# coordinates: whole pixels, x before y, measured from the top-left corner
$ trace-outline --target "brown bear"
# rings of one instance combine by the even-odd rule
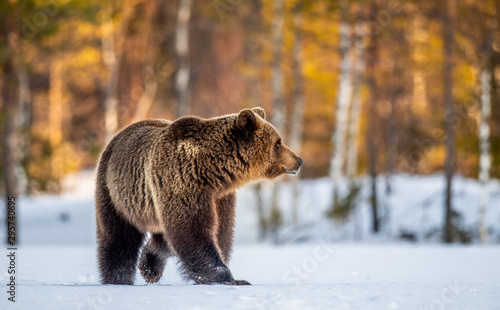
[[[168,257],[177,255],[186,277],[198,284],[210,284],[215,283],[239,285],[250,284],[243,280],[235,280],[227,266],[231,251],[235,216],[235,190],[246,183],[263,178],[272,179],[284,174],[296,174],[303,163],[302,159],[283,143],[276,129],[268,121],[262,108],[243,109],[239,113],[208,119],[190,116],[180,118],[173,122],[159,119],[144,120],[126,127],[112,139],[101,154],[97,170],[96,191],[96,213],[99,268],[102,284],[133,284],[140,250],[146,235],[150,232],[150,238],[142,248],[138,267],[147,283],[159,282]]]

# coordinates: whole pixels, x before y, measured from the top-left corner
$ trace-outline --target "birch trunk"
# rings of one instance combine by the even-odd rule
[[[178,5],[177,18],[175,42],[175,46],[178,68],[175,83],[175,88],[177,99],[178,108],[177,111],[177,118],[190,113],[189,96],[190,63],[189,60],[189,24],[191,13],[192,0],[180,0]]]
[[[479,175],[479,179],[481,183],[481,194],[479,216],[479,224],[480,240],[482,244],[487,243],[488,237],[485,220],[486,220],[486,213],[488,206],[488,201],[489,195],[488,186],[490,175],[491,160],[490,155],[490,142],[489,144],[490,132],[489,121],[491,113],[491,71],[489,67],[485,67],[482,71],[480,79],[482,96],[481,94],[481,114],[479,130],[480,150]]]
[[[294,86],[293,93],[294,107],[292,117],[292,124],[290,142],[290,146],[297,154],[301,154],[304,110],[304,82],[302,70],[303,66],[302,49],[302,33],[303,19],[301,15],[301,5],[296,5],[294,23],[294,40],[292,48],[293,58],[293,72]],[[300,177],[297,176],[292,179],[292,220],[294,225],[298,226],[299,222],[298,213],[300,193],[299,189]]]
[[[354,45],[356,54],[354,66],[353,89],[353,96],[350,114],[349,133],[349,139],[347,155],[346,174],[351,181],[357,173],[358,165],[358,137],[360,129],[360,120],[362,103],[361,98],[361,90],[364,67],[364,53],[363,34],[364,24],[357,24],[355,27],[355,40]]]
[[[481,190],[479,214],[479,221],[478,223],[481,243],[486,244],[488,241],[488,234],[486,224],[486,214],[489,202],[489,195],[488,186],[490,178],[491,159],[490,140],[490,128],[489,124],[491,115],[491,93],[492,71],[491,53],[495,28],[491,28],[487,33],[485,39],[483,51],[483,68],[480,76],[481,94],[481,107],[479,125],[479,149],[480,153],[479,164],[479,178],[481,185]]]
[[[349,128],[348,133],[349,139],[347,151],[346,174],[349,180],[349,192],[354,190],[361,184],[356,184],[355,178],[358,168],[358,138],[360,130],[360,123],[362,103],[361,98],[361,91],[363,79],[364,65],[365,67],[364,59],[365,47],[363,35],[364,29],[364,22],[360,21],[355,26],[355,31],[354,44],[355,58],[353,74],[353,95],[350,113]],[[362,228],[361,213],[359,207],[355,206],[353,217],[353,235],[355,240],[361,240],[362,236]],[[363,16],[359,15],[357,20],[362,20]]]
[[[284,12],[284,0],[274,0],[274,11],[272,31],[274,48],[272,64],[272,78],[273,106],[272,124],[273,124],[281,135],[284,135],[284,115],[285,115],[283,103],[283,75],[281,67],[283,36]],[[280,183],[276,180],[273,184],[271,201],[270,230],[273,235],[275,243],[277,240],[277,231],[282,222],[282,215],[279,206],[278,199],[280,187]]]
[[[336,116],[336,128],[332,138],[332,143],[334,147],[331,160],[330,169],[330,177],[333,189],[332,210],[337,210],[339,198],[338,188],[344,162],[345,137],[347,124],[348,110],[352,94],[351,62],[349,50],[351,45],[350,34],[351,28],[345,18],[345,13],[343,10],[340,28],[340,48],[341,58],[340,67],[339,90],[337,99]]]

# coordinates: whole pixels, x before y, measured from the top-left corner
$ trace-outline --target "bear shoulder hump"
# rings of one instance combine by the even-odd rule
[[[187,117],[182,117],[176,120],[170,125],[169,130],[170,134],[177,138],[187,138],[201,132],[203,128],[203,119],[198,117],[190,116],[185,116]]]
[[[146,128],[166,128],[170,126],[172,122],[167,120],[161,119],[146,119],[132,124],[124,128],[122,131],[123,134],[128,134],[132,132],[137,132],[138,130],[142,130]]]

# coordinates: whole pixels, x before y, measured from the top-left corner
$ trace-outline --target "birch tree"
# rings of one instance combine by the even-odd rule
[[[365,45],[363,41],[364,29],[365,25],[362,21],[355,24],[355,37],[354,42],[355,58],[353,80],[353,94],[352,103],[350,109],[350,114],[348,135],[349,139],[347,150],[346,173],[347,177],[352,180],[356,174],[358,167],[358,137],[360,130],[360,120],[362,104],[361,97],[361,92],[363,75],[365,63],[364,56]]]
[[[358,138],[360,130],[360,122],[362,106],[361,90],[363,82],[363,77],[365,62],[364,57],[365,49],[365,45],[364,30],[365,32],[364,16],[359,13],[357,20],[358,20],[355,26],[354,47],[355,56],[353,72],[353,96],[350,110],[350,114],[348,134],[347,159],[346,164],[346,174],[349,181],[349,192],[352,193],[361,188],[361,184],[355,181],[355,177],[358,169]],[[353,229],[354,231],[353,235],[356,240],[360,240],[361,238],[362,229],[361,216],[359,208],[356,205],[354,211]]]
[[[186,115],[190,112],[189,93],[190,66],[189,57],[189,24],[191,13],[192,0],[180,0],[178,5],[177,16],[177,21],[175,33],[175,47],[178,69],[175,81],[175,89],[177,100],[177,118]]]
[[[479,215],[479,232],[481,243],[485,244],[488,240],[488,236],[486,224],[486,213],[488,208],[489,198],[488,183],[489,185],[491,163],[490,142],[490,127],[489,123],[491,115],[491,82],[492,78],[491,49],[492,49],[494,29],[489,29],[489,30],[485,37],[482,54],[483,56],[483,64],[480,76],[481,96],[481,104],[479,126],[479,150],[480,154],[479,161],[479,178],[481,185],[481,189]]]
[[[338,209],[339,193],[339,182],[342,175],[342,170],[344,162],[345,137],[346,131],[349,106],[352,94],[351,58],[349,53],[351,44],[350,34],[351,28],[346,19],[346,8],[341,8],[340,35],[340,56],[341,54],[340,66],[339,89],[337,97],[336,116],[336,128],[332,138],[332,143],[334,147],[331,160],[330,169],[330,177],[332,184],[332,210]]]
[[[479,131],[480,150],[479,173],[479,179],[481,183],[481,189],[479,217],[479,225],[480,239],[481,243],[487,243],[487,233],[485,219],[486,221],[486,213],[488,206],[488,200],[489,194],[488,189],[489,177],[489,173],[491,165],[490,150],[490,145],[489,140],[490,134],[489,121],[491,113],[491,70],[487,65],[482,71],[480,76],[481,90],[481,107]]]

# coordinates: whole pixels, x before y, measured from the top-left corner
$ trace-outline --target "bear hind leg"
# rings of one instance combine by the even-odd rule
[[[147,244],[143,247],[139,262],[139,269],[141,274],[147,283],[155,283],[159,281],[163,273],[166,263],[167,259],[171,254],[166,241],[163,234],[152,234]]]
[[[97,200],[97,226],[98,248],[98,259],[101,282],[104,284],[123,284],[132,285],[134,281],[136,270],[139,250],[142,244],[144,235],[133,226],[123,219],[116,211],[110,200],[102,201]]]

